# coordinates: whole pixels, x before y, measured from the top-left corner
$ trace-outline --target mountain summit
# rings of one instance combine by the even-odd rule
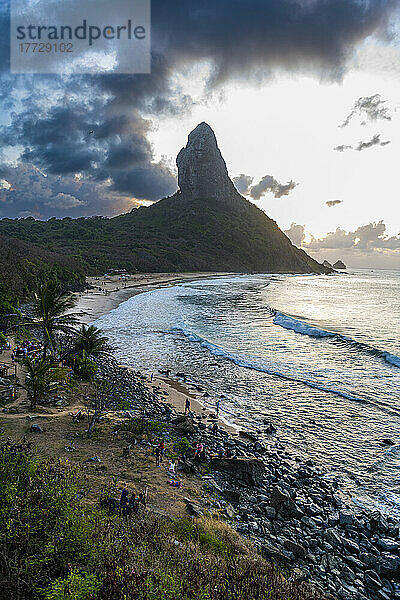
[[[238,193],[228,174],[226,164],[218,147],[216,136],[210,126],[203,121],[188,135],[188,143],[179,153],[176,160],[178,171],[178,184],[181,192],[188,198],[202,198],[226,200],[231,195],[237,195]]]
[[[198,271],[288,273],[330,273],[332,269],[322,265],[294,246],[274,221],[255,205],[240,195],[229,177],[226,165],[219,149],[214,132],[207,123],[201,123],[189,135],[186,147],[180,151],[177,158],[179,190],[172,196],[161,200],[148,207],[143,207],[113,218],[67,219],[44,222],[27,219],[0,221],[0,234],[33,243],[48,250],[56,247],[60,255],[70,255],[87,274],[100,274],[111,269],[125,269],[129,272],[193,272]]]

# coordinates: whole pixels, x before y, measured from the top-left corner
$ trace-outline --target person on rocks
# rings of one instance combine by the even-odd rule
[[[185,403],[185,415],[186,415],[188,411],[189,415],[190,415],[191,410],[190,412],[190,400],[187,396]]]
[[[168,482],[170,486],[177,487],[181,488],[182,486],[182,481],[181,479],[177,480],[176,479],[172,479]]]
[[[147,506],[147,500],[148,492],[148,488],[146,487],[144,494],[143,492],[139,493],[138,500],[139,505],[143,506],[145,509]]]
[[[217,435],[219,430],[218,424],[216,423],[214,423],[212,427],[212,433],[215,435]]]
[[[220,446],[218,450],[218,458],[224,458],[225,454],[225,452],[222,446]]]
[[[160,462],[161,452],[159,444],[155,449],[156,467],[160,467]]]
[[[138,511],[138,499],[135,493],[133,491],[129,500],[129,514],[136,514]]]
[[[231,449],[229,448],[227,448],[225,452],[225,457],[227,458],[231,458],[233,457],[233,453]]]
[[[158,447],[160,451],[160,462],[162,462],[164,456],[165,450],[165,443],[163,439],[160,440]]]
[[[194,460],[196,461],[200,461],[202,453],[203,453],[204,449],[204,447],[202,443],[198,441],[194,455]]]
[[[171,476],[176,474],[176,463],[172,461],[170,461],[169,465],[168,472]]]

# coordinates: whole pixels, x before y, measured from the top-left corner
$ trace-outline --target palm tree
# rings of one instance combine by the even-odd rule
[[[94,326],[92,324],[88,327],[83,324],[76,334],[71,351],[71,353],[81,356],[82,358],[89,357],[95,358],[109,353],[108,338],[102,335],[102,331]]]
[[[72,326],[77,324],[77,315],[73,313],[65,314],[74,308],[76,300],[71,293],[62,289],[57,282],[52,281],[48,281],[34,294],[32,306],[33,312],[33,318],[23,322],[23,326],[30,328],[39,328],[42,332],[44,343],[44,349],[43,356],[45,357],[47,352],[47,348],[50,347],[53,354],[55,349],[55,334],[59,332],[67,334],[71,334],[74,330]]]
[[[35,358],[37,359],[27,358],[20,361],[26,369],[26,375],[25,384],[22,388],[26,389],[32,410],[36,408],[37,404],[45,395],[55,391],[58,385],[65,382],[71,370],[66,367],[60,367],[48,357]]]

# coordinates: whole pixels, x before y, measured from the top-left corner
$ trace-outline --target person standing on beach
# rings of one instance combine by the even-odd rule
[[[188,398],[186,398],[185,405],[185,415],[186,415],[188,411],[189,413],[190,415],[190,399]]]

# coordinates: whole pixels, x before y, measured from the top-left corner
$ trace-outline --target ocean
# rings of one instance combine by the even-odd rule
[[[204,387],[211,396],[203,399],[206,406],[211,408],[222,395],[220,413],[226,420],[245,428],[263,430],[263,420],[271,421],[277,429],[279,439],[289,452],[304,459],[311,459],[339,479],[357,504],[400,516],[400,271],[355,270],[332,276],[260,274],[213,278],[146,292],[133,297],[95,322],[109,338],[120,363],[148,373],[170,368],[172,373],[185,372],[189,380]],[[391,439],[395,445],[388,447],[383,445],[383,439]]]

